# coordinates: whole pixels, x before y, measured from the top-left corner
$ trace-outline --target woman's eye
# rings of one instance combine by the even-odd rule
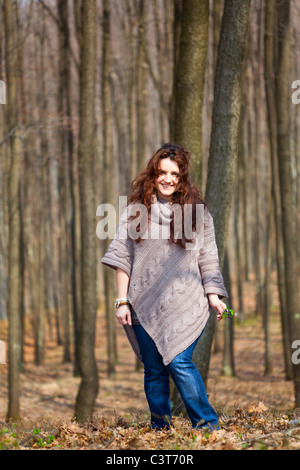
[[[168,173],[167,172],[163,171],[160,171],[159,176],[164,176]],[[171,176],[175,177],[179,177],[179,174],[177,173],[173,173],[172,171]]]

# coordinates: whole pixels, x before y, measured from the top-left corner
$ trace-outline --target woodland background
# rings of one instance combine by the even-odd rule
[[[6,84],[6,104],[0,104],[0,338],[6,346],[6,364],[0,365],[0,413],[2,446],[73,447],[80,445],[102,448],[245,448],[253,445],[297,448],[299,429],[291,427],[298,420],[300,403],[300,365],[292,362],[292,342],[300,340],[299,290],[300,168],[300,105],[293,98],[292,82],[300,78],[300,8],[297,0],[148,0],[1,0],[0,5],[0,79]],[[194,357],[222,420],[224,437],[206,437],[199,432],[192,434],[175,388],[171,399],[177,414],[176,435],[153,436],[147,426],[147,406],[143,393],[143,373],[114,318],[115,277],[99,263],[109,242],[96,239],[97,208],[100,203],[112,203],[118,209],[118,197],[130,194],[130,183],[158,147],[168,140],[183,144],[192,152],[191,174],[204,195],[213,216],[222,270],[230,297],[227,304],[239,313],[238,318],[215,325],[212,319]],[[76,417],[76,422],[56,421]]]

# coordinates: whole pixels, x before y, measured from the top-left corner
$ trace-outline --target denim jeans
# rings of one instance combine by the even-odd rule
[[[208,401],[206,390],[200,374],[192,360],[192,354],[199,338],[190,346],[186,350],[179,354],[166,366],[163,363],[162,357],[158,351],[154,342],[141,325],[133,325],[134,330],[139,346],[144,366],[144,388],[151,415],[151,424],[153,428],[160,429],[172,426],[170,395],[170,387],[169,376],[171,376],[180,394],[185,406],[193,428],[198,428],[220,429],[217,415],[215,411]]]

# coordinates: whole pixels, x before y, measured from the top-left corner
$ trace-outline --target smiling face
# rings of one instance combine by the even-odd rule
[[[155,180],[155,185],[156,191],[158,196],[171,202],[173,193],[175,192],[178,186],[179,180],[179,168],[178,164],[174,161],[167,157],[168,158],[161,158],[159,166],[160,172],[159,176]]]

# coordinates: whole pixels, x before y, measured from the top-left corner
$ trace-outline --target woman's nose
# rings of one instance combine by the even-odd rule
[[[171,182],[171,175],[170,174],[166,174],[165,179],[166,182]]]

